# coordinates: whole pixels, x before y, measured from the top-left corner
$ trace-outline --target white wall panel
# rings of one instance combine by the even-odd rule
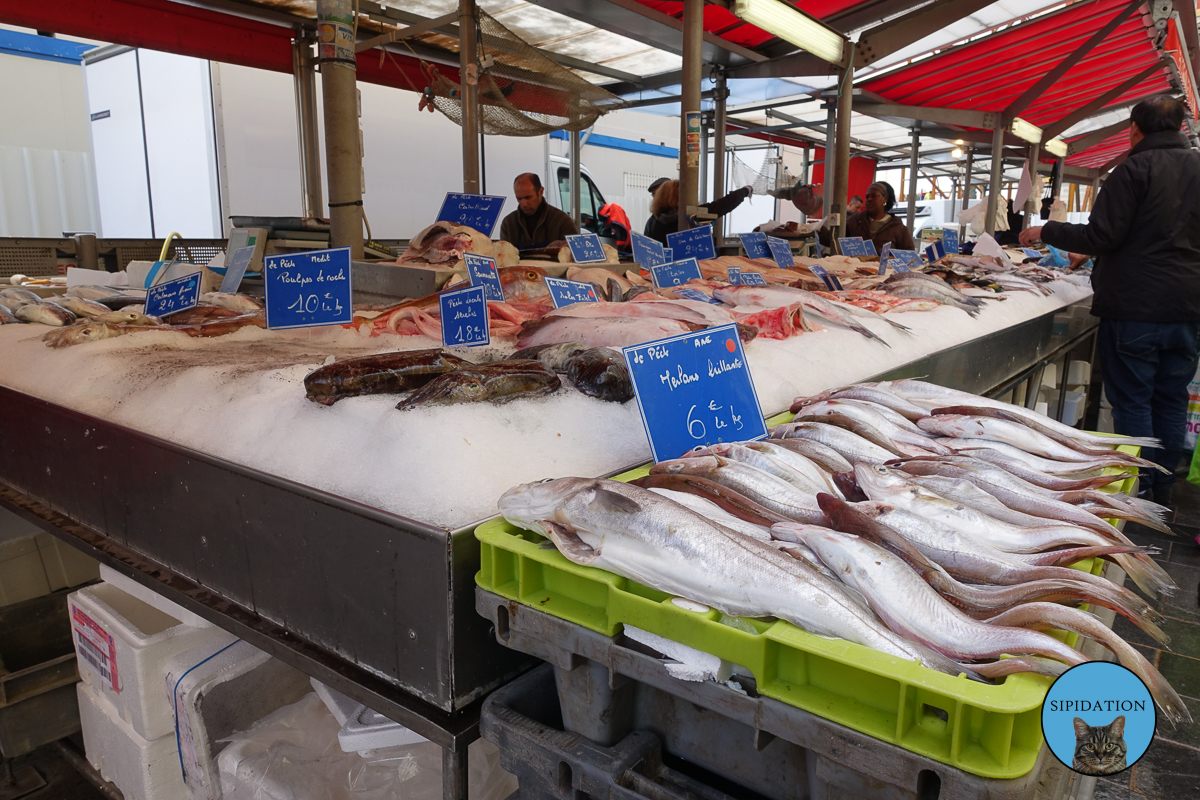
[[[91,120],[91,136],[95,165],[96,189],[99,207],[99,234],[109,238],[151,238],[153,234],[146,166],[136,51],[127,52],[87,65],[85,69],[88,112],[94,117],[107,112],[105,117]]]

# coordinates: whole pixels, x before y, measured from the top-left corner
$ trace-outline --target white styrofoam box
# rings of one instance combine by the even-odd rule
[[[1062,417],[1060,421],[1068,425],[1073,425],[1077,423],[1084,413],[1086,393],[1079,391],[1067,391],[1063,407]]]
[[[171,657],[224,633],[219,628],[196,628],[185,624],[111,584],[102,583],[73,592],[67,599],[81,678],[89,690],[106,698],[117,710],[120,716],[143,738],[154,739],[173,731],[173,715],[161,681],[162,668]]]
[[[338,732],[338,744],[344,752],[363,752],[410,745],[429,741],[421,735],[369,708],[362,706],[355,715],[349,718]]]
[[[284,706],[292,704],[311,691],[308,677],[248,643],[226,634],[226,638],[212,639],[172,658],[163,669],[164,692],[171,699],[187,791],[193,800],[219,800],[222,792],[217,758],[225,745],[222,740]]]
[[[1045,365],[1042,375],[1041,383],[1042,387],[1057,388],[1059,384],[1059,380],[1058,367],[1056,363],[1049,363]]]
[[[126,723],[107,700],[88,691],[82,684],[77,684],[81,726],[87,759],[104,779],[116,785],[127,800],[187,800],[174,734],[149,740],[141,736]]]
[[[36,542],[36,534],[0,542],[0,607],[49,594],[51,590]]]
[[[1035,412],[1044,416],[1048,416],[1048,403],[1045,401],[1038,401],[1035,405]]]
[[[100,578],[105,582],[116,586],[126,593],[132,596],[187,625],[199,628],[214,627],[208,621],[166,598],[149,588],[105,565],[100,565]]]
[[[1091,363],[1081,360],[1072,360],[1069,364],[1067,383],[1068,386],[1078,386],[1090,383],[1091,373]]]
[[[99,562],[49,533],[42,532],[37,535],[37,543],[51,591],[77,586],[96,580],[99,576]]]
[[[350,718],[357,715],[359,709],[363,709],[364,705],[329,687],[312,677],[309,682],[318,696],[333,715],[340,725],[345,725]]]

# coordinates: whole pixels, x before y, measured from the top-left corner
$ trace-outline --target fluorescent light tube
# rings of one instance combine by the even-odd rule
[[[1068,144],[1061,139],[1056,138],[1048,141],[1043,144],[1043,149],[1052,154],[1059,157],[1065,157],[1068,152]]]
[[[780,0],[734,0],[733,11],[735,16],[808,52],[833,64],[841,64],[846,41],[841,34],[829,28],[790,5]]]
[[[1015,136],[1026,141],[1037,144],[1041,142],[1042,134],[1042,130],[1038,127],[1026,121],[1019,117],[1014,117],[1010,125],[1009,129]]]

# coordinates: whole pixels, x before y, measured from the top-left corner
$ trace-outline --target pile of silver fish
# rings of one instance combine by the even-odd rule
[[[1072,565],[1097,557],[1117,563],[1149,598],[1176,591],[1171,577],[1151,558],[1155,549],[1134,545],[1110,520],[1127,519],[1167,531],[1161,505],[1101,489],[1156,464],[1115,448],[1119,444],[1155,446],[1157,441],[1085,433],[1015,406],[911,379],[845,387],[794,401],[795,420],[772,429],[768,440],[714,444],[655,465],[649,476],[630,483],[569,477],[512,488],[498,501],[501,514],[512,524],[547,537],[570,561],[603,569],[735,616],[781,618],[815,634],[839,637],[943,672],[987,681],[1022,671],[1054,676],[1089,658],[1044,631],[1069,630],[1100,643],[1145,682],[1166,719],[1190,720],[1189,710],[1161,674],[1138,651],[1076,604],[1085,603],[1114,610],[1165,645],[1161,614],[1140,594]]]

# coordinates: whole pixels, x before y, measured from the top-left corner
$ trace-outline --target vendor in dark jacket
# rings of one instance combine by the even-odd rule
[[[1196,373],[1200,348],[1200,154],[1192,150],[1180,129],[1187,111],[1181,101],[1165,95],[1143,100],[1130,111],[1130,155],[1112,171],[1099,193],[1087,224],[1052,222],[1025,230],[1020,238],[1023,245],[1040,240],[1069,252],[1094,256],[1092,313],[1100,318],[1097,347],[1105,391],[1111,404],[1116,433],[1159,438],[1163,447],[1142,453],[1169,472],[1165,474],[1154,471],[1142,477],[1142,485],[1157,503],[1169,504],[1174,471],[1183,455],[1189,397],[1188,385]]]
[[[539,176],[534,173],[523,173],[514,180],[514,193],[518,202],[518,209],[507,215],[501,223],[500,240],[512,243],[519,251],[545,247],[554,242],[564,241],[567,235],[576,235],[579,231],[571,216],[547,203],[544,196],[545,191]]]
[[[651,215],[644,228],[644,235],[667,245],[667,234],[679,231],[679,180],[662,180],[655,190],[651,206]],[[732,192],[721,198],[705,204],[709,214],[723,216],[731,212],[753,194],[752,186],[746,186]]]
[[[873,242],[878,253],[882,253],[885,245],[890,244],[893,249],[914,250],[915,246],[912,236],[904,223],[890,213],[896,202],[894,189],[887,182],[876,182],[869,186],[864,198],[863,210],[849,215],[846,221],[844,237],[848,238],[859,237]],[[819,233],[821,243],[827,247],[832,246],[832,235],[829,229],[823,228]]]

